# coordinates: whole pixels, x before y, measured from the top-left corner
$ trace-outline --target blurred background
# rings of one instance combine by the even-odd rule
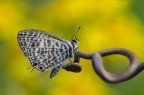
[[[37,29],[49,32],[56,35],[60,36],[68,40],[70,40],[77,26],[83,27],[78,31],[77,36],[80,41],[79,49],[84,52],[89,53],[111,48],[124,48],[128,49],[132,51],[137,55],[139,59],[139,63],[144,61],[144,9],[144,0],[0,0],[0,95],[142,95],[144,86],[144,72],[140,73],[139,75],[132,79],[128,81],[118,84],[109,84],[100,79],[95,73],[92,68],[91,61],[82,59],[80,63],[83,69],[80,73],[76,73],[68,72],[64,70],[60,70],[59,74],[52,79],[49,79],[50,71],[40,73],[35,70],[32,72],[32,76],[30,77],[30,70],[25,71],[30,65],[29,61],[24,55],[18,45],[17,40],[17,35],[18,31],[25,29]],[[104,58],[104,65],[107,70],[114,73],[119,73],[127,67],[129,63],[128,59],[122,56],[118,55],[112,55]]]

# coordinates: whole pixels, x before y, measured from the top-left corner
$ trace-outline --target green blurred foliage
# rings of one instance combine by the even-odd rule
[[[143,5],[143,0],[68,0],[4,0],[0,0],[0,95],[65,95],[117,95],[140,95],[144,93],[143,89],[144,87],[142,84],[144,76],[142,73],[135,78],[126,82],[114,85],[115,84],[107,84],[102,80],[95,74],[91,65],[91,61],[81,59],[81,64],[83,68],[82,72],[77,74],[60,70],[59,74],[55,77],[53,79],[49,79],[50,71],[39,73],[35,70],[32,72],[32,76],[29,78],[30,70],[26,71],[24,70],[30,65],[28,61],[20,49],[17,42],[17,35],[18,31],[25,29],[37,29],[47,31],[53,34],[58,35],[68,40],[71,40],[71,37],[75,30],[76,26],[82,26],[81,30],[77,33],[77,37],[80,39],[80,43],[79,47],[81,51],[89,53],[105,49],[112,48],[126,48],[133,51],[138,57],[140,62],[144,61],[143,55],[144,49],[144,41],[143,22],[144,18]],[[105,66],[108,71],[116,73],[119,73],[127,67],[129,62],[125,57],[117,55],[119,56],[115,56],[105,57],[104,60]]]
[[[133,14],[136,15],[140,20],[144,25],[144,11],[143,13],[144,5],[143,7],[144,1],[142,0],[132,0],[132,4],[131,11],[135,13]]]

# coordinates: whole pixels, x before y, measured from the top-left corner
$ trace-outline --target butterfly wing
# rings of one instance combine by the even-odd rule
[[[49,33],[44,32],[39,30],[23,30],[18,33],[18,41],[19,45],[27,58],[28,58],[32,66],[33,66],[34,63],[32,63],[36,60],[37,60],[46,67],[44,68],[47,69],[53,68],[61,64],[68,58],[69,58],[69,50],[68,41],[64,40],[64,39],[57,36],[53,35]],[[39,70],[38,68],[35,69]]]

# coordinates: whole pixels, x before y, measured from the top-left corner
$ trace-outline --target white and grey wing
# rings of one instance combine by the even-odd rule
[[[69,50],[68,52],[68,46],[66,42],[67,41],[59,37],[53,35],[49,33],[43,32],[39,30],[34,30],[30,29],[32,30],[23,30],[18,33],[18,41],[19,45],[27,58],[28,58],[31,64],[33,64],[33,61],[37,60],[44,65],[45,65],[46,68],[44,69],[48,69],[53,68],[59,65],[65,61],[68,57],[69,56],[68,54]]]

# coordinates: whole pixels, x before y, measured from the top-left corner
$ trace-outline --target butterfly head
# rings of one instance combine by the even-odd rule
[[[72,39],[71,43],[73,47],[74,53],[77,49],[78,50],[79,39],[76,37],[76,34],[81,27],[79,26],[78,26],[72,37]]]
[[[31,63],[32,67],[36,69],[41,72],[45,71],[45,66],[44,65],[39,62],[41,61],[35,60],[32,62]]]
[[[74,52],[75,51],[78,50],[79,39],[75,37],[76,38],[72,40],[71,43],[73,47]]]

